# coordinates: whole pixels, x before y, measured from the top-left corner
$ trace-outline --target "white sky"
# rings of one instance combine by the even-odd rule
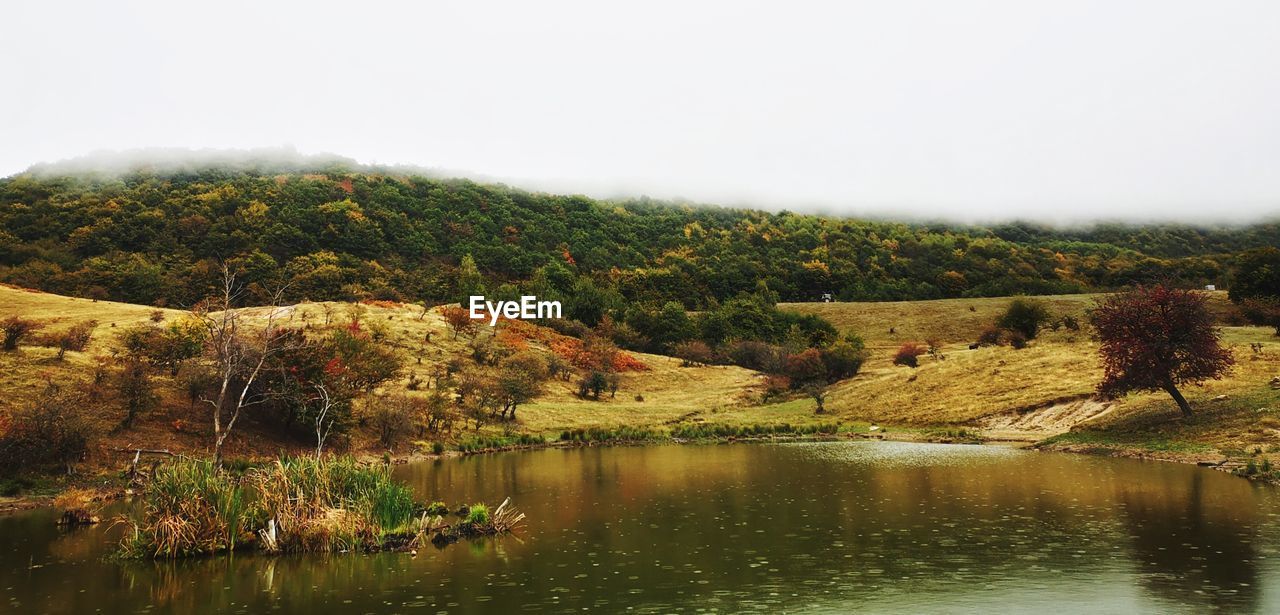
[[[330,152],[366,162],[417,164],[487,175],[525,186],[606,196],[625,193],[806,210],[963,218],[1247,220],[1280,214],[1280,2],[1269,0],[990,1],[742,2],[463,1],[459,2],[81,2],[18,0],[0,10],[0,175],[97,150],[148,147],[241,148],[288,145],[307,153]]]

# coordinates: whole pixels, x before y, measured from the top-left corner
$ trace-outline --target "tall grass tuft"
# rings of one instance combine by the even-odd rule
[[[446,532],[453,537],[502,533],[513,530],[524,516],[503,504],[492,516],[482,503],[473,506],[464,528],[449,526],[437,513],[448,510],[441,502],[424,511],[406,486],[393,480],[386,464],[363,465],[348,457],[320,460],[298,456],[247,469],[241,475],[216,467],[212,462],[183,459],[159,468],[145,492],[141,518],[123,520],[135,530],[122,542],[123,556],[168,558],[224,552],[252,542],[266,552],[325,552],[395,548]]]
[[[249,498],[238,480],[209,461],[184,460],[158,467],[144,494],[141,521],[125,520],[135,530],[123,540],[124,555],[169,558],[234,550],[242,539],[250,537]]]

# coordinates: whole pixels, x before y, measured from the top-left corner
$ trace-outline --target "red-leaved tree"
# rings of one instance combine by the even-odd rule
[[[1221,345],[1219,332],[1207,307],[1207,296],[1198,292],[1155,285],[1112,295],[1101,301],[1090,316],[1101,344],[1100,351],[1104,366],[1104,378],[1097,388],[1101,394],[1113,396],[1135,391],[1164,390],[1175,400],[1185,416],[1192,416],[1192,409],[1177,387],[1187,383],[1195,384],[1222,377],[1233,363],[1232,353]]]

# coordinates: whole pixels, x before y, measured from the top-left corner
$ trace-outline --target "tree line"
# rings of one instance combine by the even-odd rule
[[[163,171],[139,170],[118,175],[26,173],[0,180],[0,281],[62,294],[184,308],[218,292],[222,264],[232,264],[247,287],[243,301],[262,305],[270,299],[266,289],[288,287],[287,301],[377,299],[454,302],[477,290],[511,296],[531,292],[548,299],[569,299],[574,318],[590,324],[617,303],[679,304],[689,311],[712,308],[763,282],[780,301],[847,300],[899,300],[1080,292],[1121,287],[1136,282],[1173,279],[1189,285],[1225,284],[1236,251],[1280,244],[1280,224],[1211,228],[1170,225],[1106,225],[1068,230],[1021,223],[985,227],[953,224],[914,224],[702,206],[645,199],[610,201],[524,191],[504,186],[331,165],[312,171],[210,166]]]

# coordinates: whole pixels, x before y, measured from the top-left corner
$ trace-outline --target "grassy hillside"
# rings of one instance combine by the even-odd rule
[[[1163,393],[1135,394],[1107,403],[1105,411],[1077,425],[1071,419],[1085,418],[1092,412],[1068,414],[1067,420],[1036,426],[1025,418],[1047,408],[1059,408],[1091,395],[1102,375],[1096,346],[1086,331],[1044,331],[1028,349],[1016,350],[1006,346],[968,350],[968,345],[1009,304],[1009,297],[889,303],[817,303],[784,305],[789,310],[822,315],[843,330],[859,332],[866,340],[870,355],[866,369],[854,379],[836,385],[827,404],[839,417],[913,425],[962,424],[1004,436],[1041,437],[1075,427],[1075,432],[1059,438],[1055,442],[1207,452],[1267,449],[1280,443],[1280,392],[1272,387],[1271,380],[1280,375],[1280,339],[1267,327],[1223,327],[1224,342],[1233,349],[1237,364],[1227,378],[1183,391],[1200,414],[1190,421],[1179,420],[1177,406]],[[924,357],[918,370],[891,365],[892,352],[903,342],[936,339],[943,343],[943,361]],[[1042,296],[1054,318],[1070,314],[1083,322],[1096,296]],[[1211,295],[1211,308],[1223,313],[1229,308],[1224,292]],[[1027,432],[1003,427],[1014,421],[1003,419],[1022,416]],[[1260,353],[1250,349],[1255,342],[1263,345]]]
[[[1008,298],[885,303],[786,304],[784,309],[823,315],[843,330],[857,332],[867,340],[868,360],[860,375],[832,387],[827,402],[828,416],[815,416],[813,402],[805,397],[761,405],[763,374],[728,366],[682,367],[676,358],[631,352],[647,369],[625,373],[617,396],[596,401],[580,399],[572,382],[552,381],[542,396],[518,409],[518,424],[487,425],[478,433],[470,427],[427,439],[449,442],[524,433],[555,439],[563,430],[629,427],[662,431],[678,424],[807,425],[838,420],[848,429],[864,432],[871,423],[924,436],[936,430],[962,430],[994,437],[1041,438],[1057,435],[1051,445],[1069,448],[1105,448],[1155,453],[1207,455],[1271,450],[1280,440],[1280,393],[1268,384],[1280,373],[1280,342],[1264,327],[1225,327],[1225,340],[1234,350],[1238,365],[1228,378],[1185,391],[1200,414],[1190,421],[1179,420],[1176,406],[1163,394],[1142,394],[1108,402],[1086,402],[1101,376],[1096,347],[1086,331],[1044,331],[1029,348],[991,347],[969,350],[967,345],[1008,304]],[[87,381],[99,361],[114,350],[116,331],[153,318],[155,308],[0,287],[0,318],[16,313],[46,321],[50,331],[92,318],[100,323],[89,346],[57,362],[54,349],[28,345],[15,352],[0,353],[0,419],[32,398],[50,381],[73,385]],[[306,303],[292,309],[299,322],[341,321],[356,312],[399,350],[404,362],[403,376],[380,391],[425,397],[427,390],[408,391],[410,375],[426,381],[440,364],[469,352],[466,334],[455,340],[438,309],[426,312],[415,306],[380,301],[374,304]],[[113,449],[134,446],[207,453],[210,433],[206,411],[186,398],[177,383],[158,375],[163,403],[131,429],[117,430],[124,411],[109,393],[98,401],[90,414],[104,437],[91,452],[92,461],[105,466],[121,463],[123,454]],[[312,444],[302,439],[281,440],[276,430],[251,418],[238,427],[228,454],[234,458],[307,451]],[[889,358],[900,342],[925,339],[941,340],[944,359],[922,358],[919,369],[893,366]],[[499,336],[515,338],[535,352],[547,353],[559,333],[525,323],[506,323]],[[1055,317],[1070,314],[1082,320],[1093,296],[1053,296],[1043,298]],[[370,426],[353,433],[350,447],[357,451],[381,451]],[[165,319],[181,318],[182,311],[161,310]],[[1260,354],[1249,348],[1254,342],[1263,344]]]
[[[758,407],[747,411],[758,395],[759,373],[731,366],[681,367],[678,359],[629,352],[648,369],[624,373],[617,395],[597,401],[579,399],[573,382],[553,381],[535,402],[520,407],[518,426],[486,426],[479,432],[459,426],[449,436],[430,438],[452,441],[507,432],[530,433],[554,438],[567,429],[664,426],[693,413],[721,413],[739,423],[788,419],[804,423],[817,421],[810,410],[765,414]],[[84,386],[101,359],[110,356],[116,346],[115,332],[150,319],[158,311],[151,307],[67,297],[0,285],[0,317],[17,314],[47,322],[43,334],[89,320],[99,321],[93,339],[83,352],[68,352],[62,361],[55,360],[56,350],[27,344],[17,351],[0,353],[0,418],[27,402],[51,381],[70,386]],[[405,363],[401,380],[384,386],[379,393],[396,392],[411,396],[427,396],[428,390],[410,391],[407,386],[411,375],[426,381],[443,362],[468,353],[468,334],[455,338],[437,308],[424,314],[419,306],[381,302],[373,304],[311,303],[295,306],[292,316],[299,322],[345,321],[355,310],[363,321],[385,333],[384,342],[398,348]],[[209,447],[209,420],[205,409],[184,397],[175,381],[158,374],[162,404],[130,430],[115,430],[125,413],[108,392],[91,413],[99,433],[108,434],[94,455],[103,461],[120,456],[109,449],[132,446],[203,452]],[[312,444],[301,440],[280,441],[269,428],[248,419],[232,439],[230,456],[253,456],[306,451]],[[551,330],[522,323],[502,323],[499,336],[517,328],[531,350],[550,353],[546,341],[561,337]],[[352,435],[355,450],[381,450],[367,428]],[[181,318],[185,313],[175,310],[158,310],[167,319]],[[493,330],[483,326],[477,335],[493,335]],[[252,308],[249,314],[260,315],[266,308]]]

